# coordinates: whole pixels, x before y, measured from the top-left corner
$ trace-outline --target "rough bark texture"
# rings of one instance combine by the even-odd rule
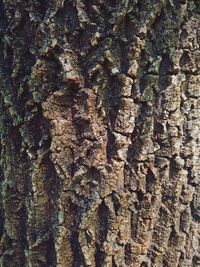
[[[200,266],[199,232],[200,208],[200,145],[200,1],[187,0],[65,0],[0,0],[0,136],[1,140],[0,183],[0,266],[5,267],[41,266],[76,267],[83,266],[104,267],[183,267]]]

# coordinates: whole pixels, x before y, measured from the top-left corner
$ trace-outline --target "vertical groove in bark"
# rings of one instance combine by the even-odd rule
[[[144,266],[183,267],[200,266],[199,238],[200,198],[199,175],[199,127],[200,63],[199,5],[198,1],[147,1],[100,1],[73,0],[67,1],[16,1],[0,1],[0,106],[1,110],[0,119],[1,152],[0,171],[0,238],[0,266],[78,266],[127,266],[140,267]]]

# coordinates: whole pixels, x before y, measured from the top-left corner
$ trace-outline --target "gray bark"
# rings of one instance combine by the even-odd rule
[[[22,266],[95,267],[183,267],[200,266],[199,228],[200,212],[200,149],[199,145],[200,131],[200,5],[199,1],[185,0],[125,0],[121,1],[109,0],[50,0],[0,0],[0,152],[0,263],[2,267]]]

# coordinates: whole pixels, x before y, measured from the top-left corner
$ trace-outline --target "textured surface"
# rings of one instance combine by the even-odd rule
[[[98,267],[185,267],[200,266],[199,232],[200,208],[200,140],[200,1],[184,0],[125,0],[121,1],[107,0],[48,0],[0,0],[0,129],[1,145],[0,178],[0,263],[2,267],[22,266],[71,267],[87,266]]]

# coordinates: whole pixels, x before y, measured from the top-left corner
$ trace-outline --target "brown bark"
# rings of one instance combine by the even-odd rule
[[[0,0],[0,106],[1,110],[0,121],[1,148],[0,163],[0,265],[4,267],[19,266],[45,266],[72,267],[84,266],[125,267],[183,267],[200,266],[199,232],[200,206],[200,163],[199,133],[200,129],[200,30],[200,1],[184,0],[141,1],[133,0],[116,1],[112,0],[71,0],[67,1],[55,0],[50,1],[32,0]]]

